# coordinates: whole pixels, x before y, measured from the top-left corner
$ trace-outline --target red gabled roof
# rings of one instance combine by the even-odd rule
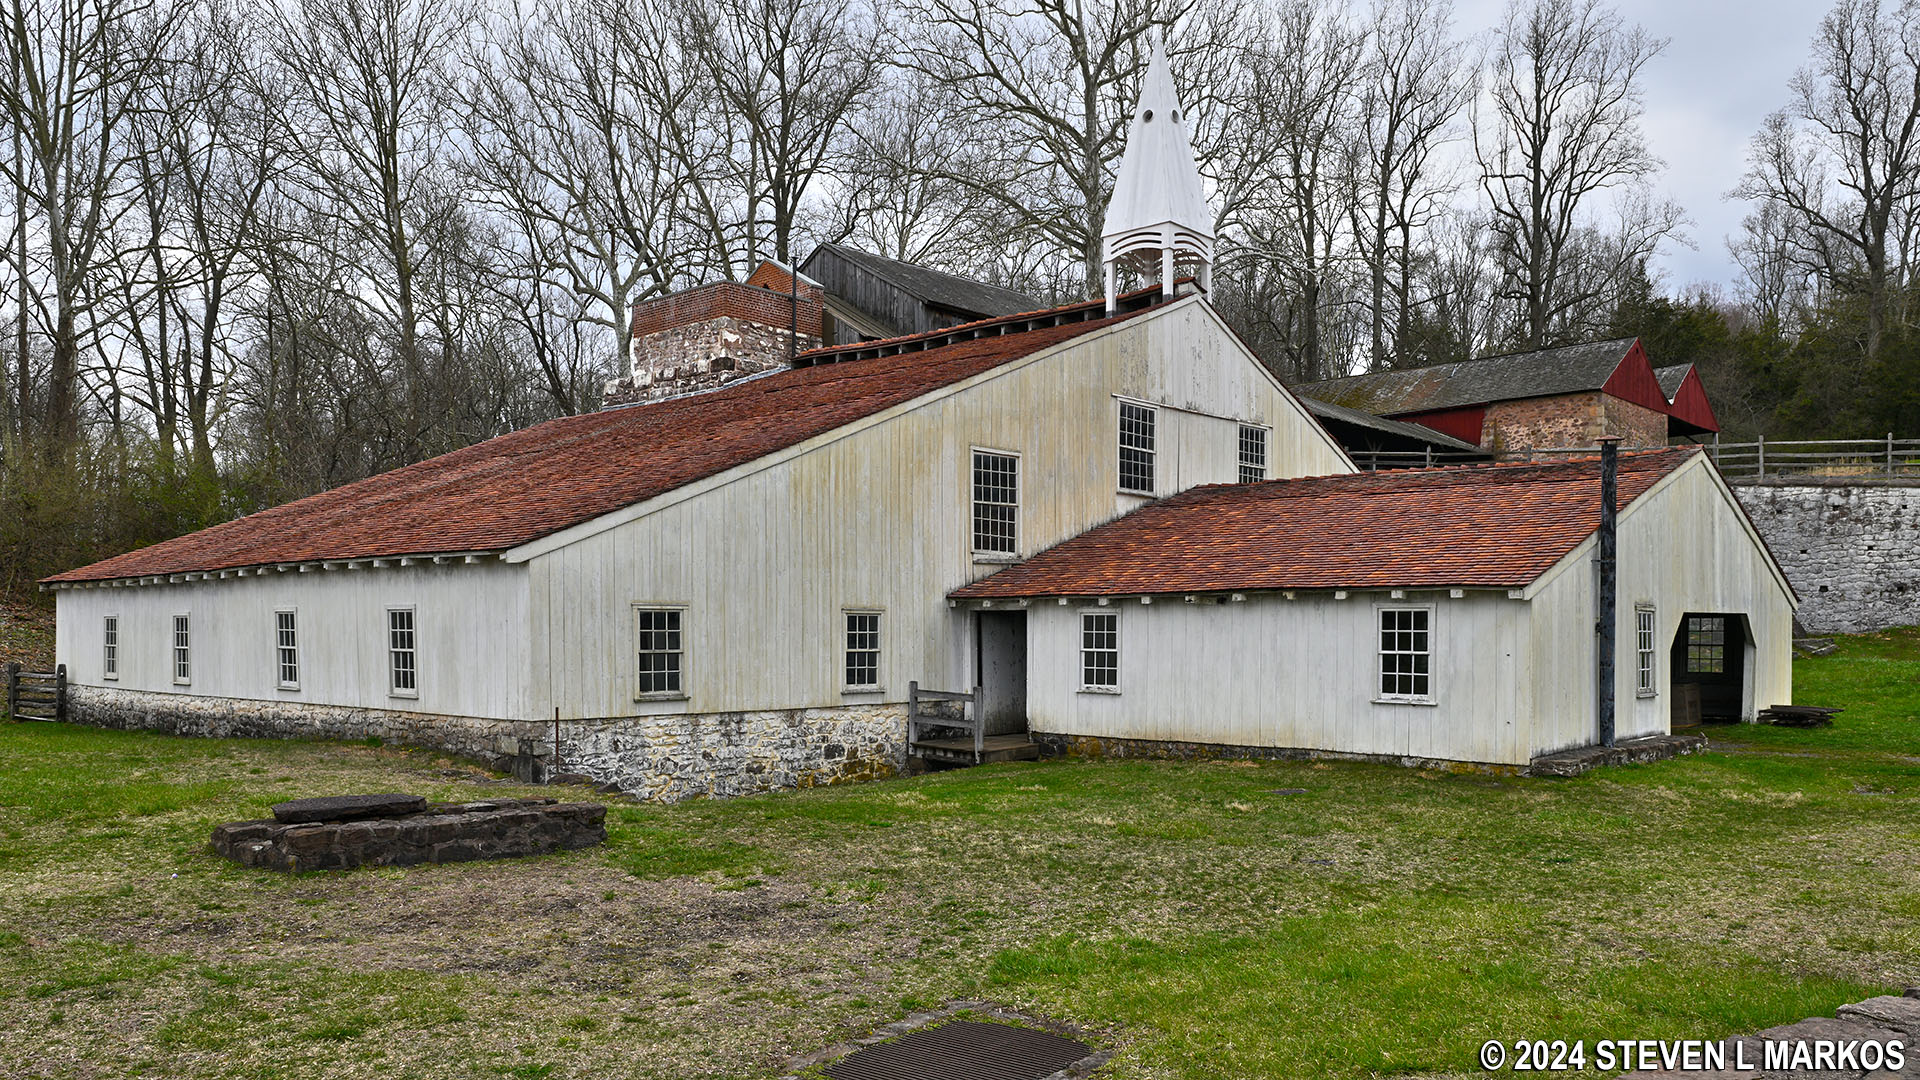
[[[1600,502],[1599,460],[1586,458],[1564,463],[1475,466],[1371,473],[1195,488],[1135,511],[950,594],[960,599],[1191,593],[1269,589],[1523,587],[1538,578],[1597,528]],[[1700,451],[1686,448],[1620,455],[1619,505],[1623,507]]]
[[[1685,433],[1700,432],[1704,433],[1719,432],[1719,426],[1703,384],[1696,368],[1690,364],[1673,395],[1669,412],[1671,417],[1686,427]]]
[[[705,393],[554,420],[419,463],[50,577],[47,583],[82,582],[303,561],[506,550],[740,465],[1046,348],[1124,320],[1134,313],[963,341],[910,352],[776,372]]]

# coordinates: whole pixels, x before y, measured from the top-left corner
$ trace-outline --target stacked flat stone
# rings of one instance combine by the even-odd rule
[[[1760,1031],[1754,1035],[1726,1040],[1728,1061],[1765,1062],[1765,1042],[1797,1043],[1823,1040],[1840,1043],[1900,1041],[1904,1047],[1905,1067],[1899,1070],[1878,1070],[1868,1073],[1861,1069],[1809,1072],[1803,1069],[1785,1071],[1764,1069],[1711,1071],[1667,1070],[1645,1070],[1623,1074],[1618,1080],[1793,1080],[1800,1078],[1870,1078],[1874,1080],[1901,1080],[1920,1076],[1920,1015],[1920,987],[1907,989],[1905,996],[1883,996],[1839,1007],[1836,1018],[1814,1017]],[[1744,1058],[1736,1058],[1733,1043],[1744,1044]]]
[[[309,799],[275,805],[273,819],[229,823],[215,828],[211,843],[216,852],[245,866],[287,871],[342,869],[363,866],[410,865],[541,855],[593,846],[605,841],[605,806],[592,803],[559,803],[552,798],[512,799],[435,805],[418,796],[387,794]]]

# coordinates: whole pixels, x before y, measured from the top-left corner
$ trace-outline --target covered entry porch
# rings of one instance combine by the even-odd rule
[[[1022,605],[1012,610],[970,610],[973,687],[967,692],[924,690],[916,682],[909,685],[908,754],[937,765],[966,765],[1038,758],[1039,751],[1028,735],[1027,696],[1027,613]]]

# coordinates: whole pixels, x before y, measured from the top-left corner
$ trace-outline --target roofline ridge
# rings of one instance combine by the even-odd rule
[[[1298,384],[1301,387],[1319,386],[1351,380],[1431,371],[1444,368],[1459,368],[1474,364],[1518,357],[1536,355],[1570,349],[1583,348],[1619,342],[1635,342],[1639,340],[1639,334],[1613,338],[1605,338],[1537,349],[1520,350],[1414,367],[1400,367],[1353,374]]]

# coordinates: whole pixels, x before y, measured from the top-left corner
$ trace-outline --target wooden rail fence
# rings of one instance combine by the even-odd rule
[[[1897,439],[1891,433],[1880,439],[1840,440],[1768,440],[1763,437],[1749,443],[1716,443],[1710,451],[1727,479],[1761,481],[1789,476],[1810,476],[1848,478],[1870,481],[1876,479],[1920,479],[1920,439]]]
[[[922,689],[916,681],[910,681],[907,724],[909,752],[921,739],[920,727],[959,729],[970,732],[973,743],[973,754],[976,765],[982,760],[984,749],[984,722],[979,710],[981,700],[980,688],[976,686],[970,693],[951,692]],[[957,719],[949,712],[926,713],[922,711],[923,704],[931,702],[960,702],[961,714]]]
[[[23,670],[18,662],[6,664],[6,711],[9,719],[16,720],[64,721],[67,714],[67,681],[66,666],[62,663],[52,672],[35,672]]]

